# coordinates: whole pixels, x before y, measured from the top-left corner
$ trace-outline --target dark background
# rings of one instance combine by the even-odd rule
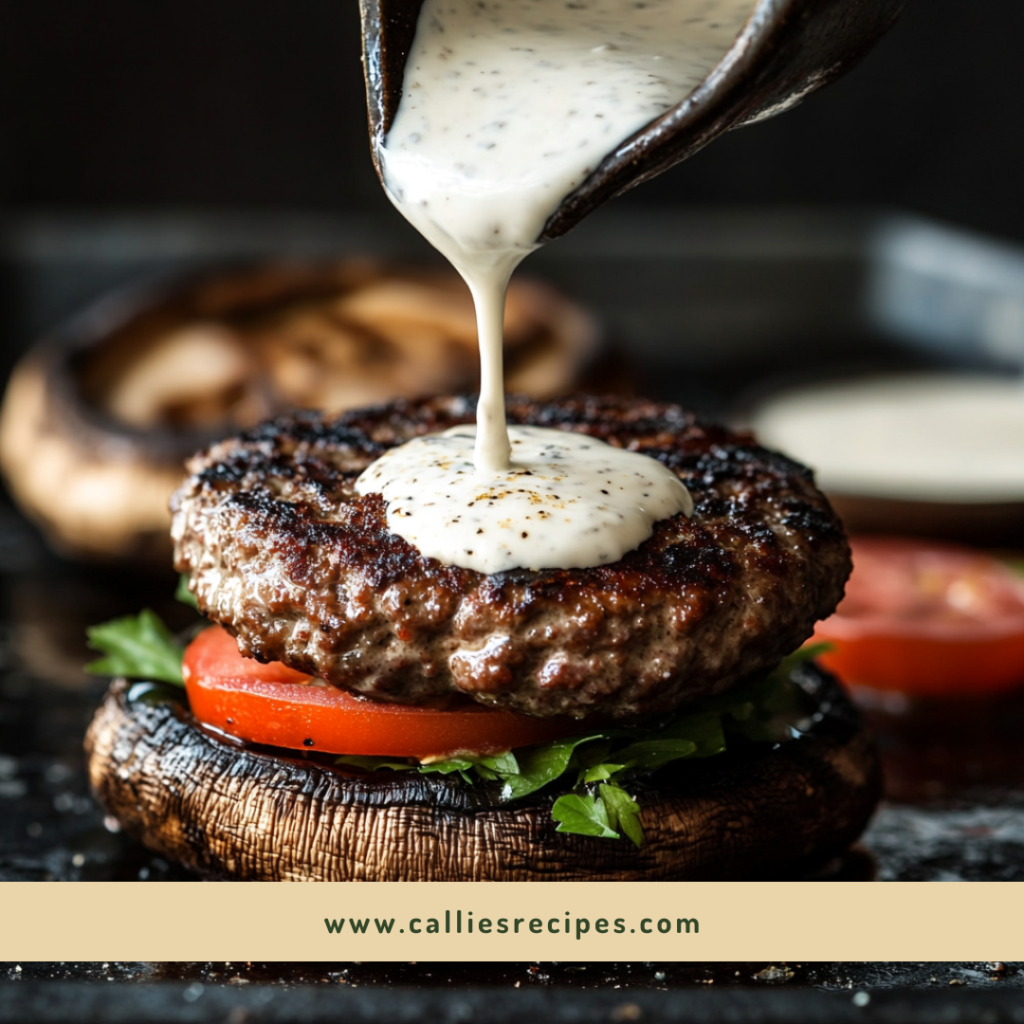
[[[366,141],[356,0],[0,0],[0,211],[20,213],[85,209],[190,207],[293,208],[342,212],[355,207],[393,217],[371,171]],[[903,20],[854,73],[780,118],[732,134],[619,203],[884,205],[914,211],[1004,237],[1024,240],[1024,137],[1019,106],[1024,95],[1024,2],[1020,0],[912,0]]]

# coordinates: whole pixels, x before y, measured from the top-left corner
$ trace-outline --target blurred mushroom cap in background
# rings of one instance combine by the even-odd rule
[[[42,528],[53,548],[70,557],[168,567],[168,497],[182,479],[182,462],[188,455],[219,437],[295,407],[336,412],[386,399],[475,390],[478,380],[477,327],[469,290],[453,272],[401,269],[366,261],[309,265],[279,264],[210,274],[127,291],[106,299],[29,351],[12,374],[0,417],[0,463],[14,499]],[[524,278],[510,285],[505,320],[506,389],[544,399],[575,389],[598,365],[603,346],[594,316],[546,284]]]

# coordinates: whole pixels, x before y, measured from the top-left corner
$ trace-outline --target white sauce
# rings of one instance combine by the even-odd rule
[[[677,104],[703,82],[732,45],[756,5],[749,0],[425,0],[405,72],[402,100],[379,157],[387,193],[401,212],[451,262],[467,281],[476,305],[481,355],[481,387],[474,452],[475,478],[463,454],[445,453],[473,493],[501,488],[520,475],[523,455],[512,452],[506,427],[502,372],[502,327],[505,289],[515,267],[534,248],[547,219],[617,145]],[[386,471],[372,467],[360,481],[360,490],[385,488],[385,497],[412,493],[408,482],[415,476],[420,500],[412,517],[388,510],[392,530],[443,562],[494,571],[511,567],[588,566],[615,560],[650,536],[654,520],[691,509],[685,489],[675,480],[674,499],[650,506],[642,480],[668,472],[646,456],[628,455],[637,482],[618,493],[613,514],[598,482],[610,457],[606,445],[574,446],[572,469],[559,465],[558,493],[572,493],[573,517],[551,517],[541,542],[530,530],[505,528],[500,540],[478,545],[477,528],[446,506],[428,514],[423,494],[446,495],[453,483],[435,463],[436,449],[422,442],[382,461]],[[558,445],[561,431],[516,435],[521,444]],[[502,518],[514,523],[518,499],[502,499]],[[430,528],[412,525],[436,516]]]
[[[761,407],[751,421],[761,443],[783,450],[816,469],[819,485],[828,493],[912,500],[967,502],[1024,501],[1024,382],[1003,378],[931,374],[870,379],[785,394]]]
[[[402,213],[463,272],[470,260],[500,261],[499,253],[516,262],[533,249],[548,217],[618,144],[676,105],[705,80],[730,47],[755,6],[751,0],[425,0],[406,67],[401,103],[380,155],[387,191]]]
[[[475,427],[464,426],[411,441],[388,451],[362,474],[356,485],[360,493],[380,492],[386,498],[389,528],[413,544],[422,554],[487,574],[517,568],[576,568],[615,562],[650,536],[654,523],[681,511],[690,516],[693,506],[688,491],[672,471],[647,456],[614,447],[585,435],[528,426],[510,426],[512,457],[509,469],[483,473],[474,466]]]

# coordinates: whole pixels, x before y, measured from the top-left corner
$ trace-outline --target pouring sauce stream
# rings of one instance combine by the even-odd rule
[[[595,565],[616,560],[649,536],[657,519],[693,510],[689,495],[674,474],[646,455],[622,451],[630,496],[607,515],[609,486],[601,484],[610,447],[597,441],[572,451],[572,465],[545,463],[560,432],[506,426],[502,365],[502,331],[505,291],[514,268],[533,250],[549,216],[616,145],[677,104],[705,80],[732,45],[755,6],[749,0],[425,0],[406,65],[401,103],[378,157],[387,194],[405,217],[453,264],[469,285],[476,307],[481,359],[481,385],[472,466],[465,461],[466,430],[440,454],[437,443],[409,442],[401,453],[384,455],[358,482],[359,491],[381,490],[389,501],[389,526],[412,543],[425,544],[411,535],[410,515],[396,515],[394,497],[417,497],[421,522],[428,509],[446,509],[432,528],[439,539],[430,552],[444,562],[495,572],[499,568]],[[545,505],[556,492],[575,512],[559,517],[559,534],[541,554],[521,526],[520,499]],[[452,466],[502,513],[488,526],[467,527],[449,475]],[[482,561],[477,552],[491,528],[501,539]],[[522,488],[524,472],[540,489]],[[583,508],[585,544],[579,544]],[[548,495],[545,480],[558,484]]]

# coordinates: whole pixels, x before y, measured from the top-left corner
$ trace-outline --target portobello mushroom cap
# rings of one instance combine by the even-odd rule
[[[45,338],[20,361],[10,378],[0,414],[0,467],[14,500],[41,526],[50,544],[65,555],[91,561],[128,563],[166,571],[170,561],[168,498],[184,477],[183,460],[221,436],[293,407],[339,410],[387,398],[470,387],[477,376],[476,327],[470,297],[455,272],[407,269],[366,260],[278,263],[196,273],[111,293]],[[506,365],[511,386],[539,397],[571,390],[584,378],[608,371],[596,320],[586,311],[543,282],[517,280],[510,291]]]
[[[391,881],[515,881],[760,879],[804,877],[840,854],[862,832],[882,791],[879,761],[858,714],[835,680],[814,665],[803,665],[792,676],[817,707],[810,731],[782,745],[737,743],[718,757],[678,762],[629,785],[641,807],[645,845],[559,833],[551,816],[552,802],[566,790],[557,783],[520,801],[502,804],[496,784],[467,785],[457,778],[398,771],[359,772],[304,758],[301,753],[233,745],[200,728],[177,693],[156,684],[114,681],[89,730],[86,743],[92,789],[125,830],[155,851],[207,877],[244,880]]]

